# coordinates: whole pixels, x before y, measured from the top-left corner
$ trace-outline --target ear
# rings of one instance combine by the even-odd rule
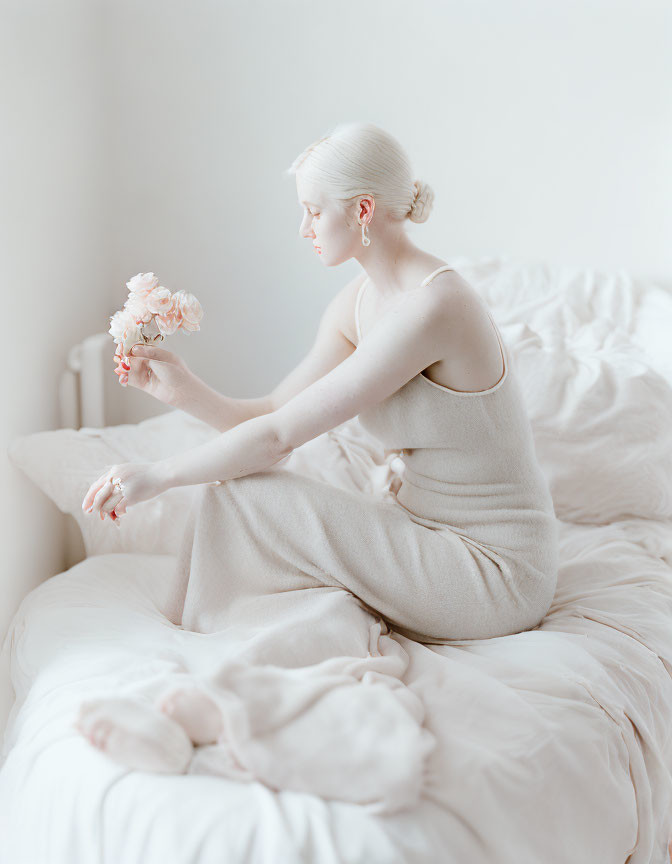
[[[373,197],[369,195],[365,195],[360,198],[358,206],[358,220],[368,223],[371,221],[375,207],[375,203]]]

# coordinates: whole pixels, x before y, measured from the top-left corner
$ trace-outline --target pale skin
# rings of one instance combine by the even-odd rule
[[[145,347],[131,363],[129,384],[151,392],[153,386],[157,397],[221,429],[221,436],[206,444],[157,462],[118,464],[109,468],[89,489],[81,506],[87,511],[116,519],[136,503],[158,496],[172,487],[227,480],[270,469],[303,444],[336,427],[384,399],[422,372],[436,383],[456,390],[472,392],[491,388],[503,375],[501,351],[484,303],[476,291],[455,271],[441,272],[424,288],[421,281],[446,262],[417,247],[406,234],[405,221],[391,220],[371,195],[359,195],[345,207],[326,198],[320,188],[300,171],[296,176],[297,199],[304,212],[298,233],[319,249],[323,266],[334,267],[355,258],[363,272],[347,283],[325,307],[313,345],[303,360],[265,397],[235,400],[217,393],[193,374],[170,352]],[[221,729],[221,716],[215,704],[196,688],[179,688],[164,696],[156,707],[181,726],[194,744],[214,742]],[[106,712],[99,703],[82,705],[77,728],[114,758],[114,732],[125,734],[123,761],[130,765],[127,749],[134,725],[124,723],[117,707]],[[361,344],[357,344],[354,303],[365,276],[369,277],[360,306]],[[121,477],[125,487],[124,496],[112,489],[111,477]],[[150,743],[137,740],[137,748],[159,746],[158,730]],[[367,226],[370,246],[363,246],[361,221]],[[144,379],[151,364],[155,374],[150,388]],[[163,377],[161,397],[155,380]]]

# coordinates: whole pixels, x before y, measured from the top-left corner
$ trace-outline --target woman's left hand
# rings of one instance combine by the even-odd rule
[[[89,514],[99,512],[102,520],[107,514],[114,522],[126,512],[127,507],[158,496],[169,488],[165,480],[165,473],[158,468],[159,462],[148,462],[146,463],[121,463],[110,466],[89,488],[82,503],[82,509]],[[114,487],[112,481],[118,477],[121,481],[124,491],[123,495]]]

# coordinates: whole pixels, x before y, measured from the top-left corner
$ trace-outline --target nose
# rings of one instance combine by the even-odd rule
[[[307,213],[303,218],[299,229],[299,233],[301,237],[307,238],[309,237],[314,238],[315,234],[312,228],[312,221]]]

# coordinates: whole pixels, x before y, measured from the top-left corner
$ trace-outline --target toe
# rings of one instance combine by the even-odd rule
[[[174,693],[170,693],[159,700],[157,704],[158,709],[163,712],[170,715],[176,712],[177,705],[175,695]]]
[[[104,749],[105,743],[113,727],[107,719],[103,718],[97,724],[93,732],[92,738],[94,745],[100,749]]]

